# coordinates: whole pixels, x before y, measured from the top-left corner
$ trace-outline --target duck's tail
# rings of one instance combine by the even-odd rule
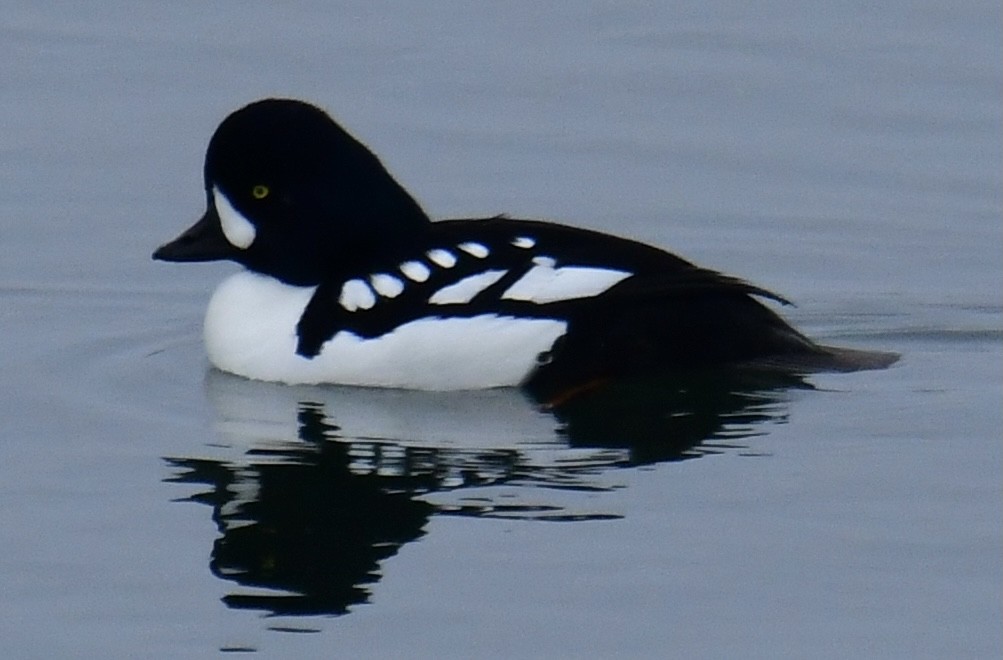
[[[847,372],[884,369],[898,361],[902,355],[893,352],[865,350],[814,344],[811,351],[780,354],[755,359],[749,363],[750,367],[798,373],[837,372]]]

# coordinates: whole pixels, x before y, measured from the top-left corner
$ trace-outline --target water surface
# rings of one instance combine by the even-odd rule
[[[225,651],[275,657],[998,657],[1001,650],[1001,352],[1001,16],[991,3],[680,5],[590,2],[571,8],[524,3],[460,11],[450,2],[399,7],[347,2],[284,8],[241,4],[42,6],[22,2],[5,9],[0,136],[0,367],[7,378],[0,400],[0,636],[10,657],[207,657]],[[564,411],[543,411],[514,390],[439,395],[333,387],[293,388],[241,380],[208,370],[200,340],[201,317],[212,289],[234,265],[174,266],[150,262],[150,252],[201,214],[201,163],[206,141],[221,118],[244,103],[273,93],[306,98],[327,108],[374,150],[435,217],[499,214],[548,218],[636,237],[774,290],[798,302],[785,316],[822,341],[904,354],[889,371],[810,377],[807,381],[689,389],[665,383],[620,391]]]

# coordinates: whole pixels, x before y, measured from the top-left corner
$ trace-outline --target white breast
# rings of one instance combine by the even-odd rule
[[[229,277],[215,291],[207,309],[204,332],[208,358],[219,369],[254,379],[305,384],[329,383],[430,390],[459,390],[517,385],[533,367],[539,354],[547,350],[566,329],[565,322],[551,319],[527,319],[487,314],[470,318],[428,318],[410,322],[379,338],[365,339],[343,331],[325,344],[320,354],[310,360],[296,354],[296,326],[316,287],[292,287],[272,278],[245,271]]]

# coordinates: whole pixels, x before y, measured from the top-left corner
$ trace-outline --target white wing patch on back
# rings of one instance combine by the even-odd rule
[[[489,270],[469,276],[439,290],[428,299],[431,304],[462,304],[470,302],[475,296],[499,280],[508,271],[502,270]]]
[[[512,239],[511,244],[517,248],[526,249],[532,248],[536,245],[536,241],[532,238],[527,236],[520,236]]]
[[[452,268],[456,263],[457,259],[453,254],[443,249],[432,249],[427,252],[426,255],[432,262],[444,268]]]
[[[416,261],[408,261],[400,264],[399,268],[404,275],[409,279],[416,282],[423,282],[427,280],[430,274],[429,268],[423,263]]]
[[[576,266],[556,267],[556,261],[549,257],[536,257],[533,261],[534,265],[525,275],[510,286],[502,295],[503,299],[519,300],[537,303],[547,303],[599,295],[626,278],[630,277],[632,273],[619,270],[594,267]]]
[[[379,295],[388,298],[395,298],[403,292],[404,286],[402,281],[397,277],[384,273],[379,273],[370,276],[370,282],[372,286]]]
[[[341,306],[347,311],[351,312],[361,309],[369,309],[373,307],[376,301],[373,291],[367,283],[360,279],[352,279],[345,282],[341,290],[338,301]]]
[[[253,224],[231,204],[228,198],[217,186],[213,186],[212,191],[213,201],[220,223],[223,234],[229,243],[240,249],[246,249],[252,244],[256,236],[256,230]]]

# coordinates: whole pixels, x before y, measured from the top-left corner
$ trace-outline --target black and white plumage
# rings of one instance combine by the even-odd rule
[[[574,388],[593,381],[637,374],[755,363],[795,371],[886,367],[896,356],[819,346],[798,332],[757,299],[786,300],[744,281],[696,266],[665,251],[627,239],[553,223],[502,217],[432,221],[371,153],[318,108],[298,101],[270,99],[248,105],[227,117],[209,142],[204,172],[208,211],[193,227],[155,252],[153,258],[171,261],[234,260],[247,268],[224,282],[213,295],[206,317],[205,336],[209,358],[217,368],[252,378],[293,383],[331,383],[441,390],[523,385],[537,392]]]

